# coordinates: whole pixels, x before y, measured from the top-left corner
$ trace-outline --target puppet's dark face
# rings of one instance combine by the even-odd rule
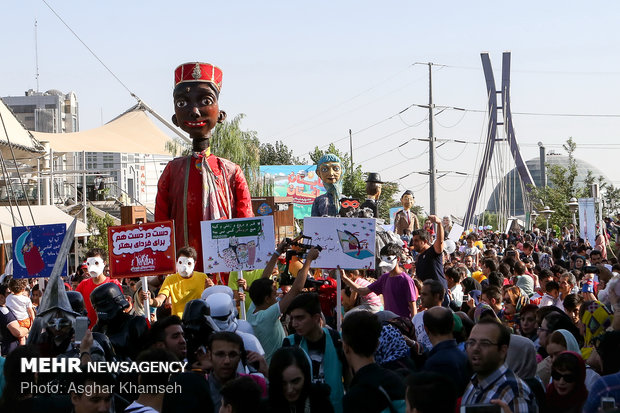
[[[175,114],[172,119],[174,124],[189,134],[192,139],[201,139],[208,138],[212,129],[216,126],[217,123],[223,121],[223,116],[220,112],[218,102],[218,95],[212,84],[205,82],[187,82],[178,85],[175,89],[173,94],[174,102]]]

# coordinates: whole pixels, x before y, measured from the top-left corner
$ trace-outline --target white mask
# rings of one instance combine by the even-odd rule
[[[381,261],[379,264],[379,266],[382,271],[389,272],[393,270],[396,266],[398,261],[396,256],[390,255],[392,256],[381,256]]]
[[[193,273],[195,264],[193,258],[180,256],[177,261],[176,270],[181,276],[185,278],[190,278]]]
[[[103,274],[105,266],[103,259],[98,256],[96,257],[91,257],[87,258],[86,262],[88,267],[88,272],[91,277],[95,278],[102,274]]]

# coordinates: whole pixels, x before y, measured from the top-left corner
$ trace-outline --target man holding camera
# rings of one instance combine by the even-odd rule
[[[247,314],[247,320],[252,326],[256,335],[265,351],[265,358],[268,364],[273,354],[281,345],[286,335],[280,320],[281,315],[285,312],[292,301],[301,291],[304,287],[311,263],[318,257],[319,251],[315,248],[310,249],[302,268],[298,273],[288,293],[279,302],[276,295],[277,287],[275,283],[270,277],[279,257],[285,250],[287,244],[281,243],[274,253],[263,272],[262,277],[250,284],[249,293],[252,303]]]

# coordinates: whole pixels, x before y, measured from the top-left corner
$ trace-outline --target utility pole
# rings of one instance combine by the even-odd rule
[[[352,133],[351,129],[349,129],[350,147],[350,164],[351,172],[353,172],[353,154],[352,137]]]
[[[429,112],[429,186],[430,204],[429,208],[431,216],[432,215],[436,214],[436,178],[435,155],[435,140],[433,126],[434,117],[433,112],[434,106],[432,96],[432,63],[428,62],[429,74],[429,106],[428,104]]]

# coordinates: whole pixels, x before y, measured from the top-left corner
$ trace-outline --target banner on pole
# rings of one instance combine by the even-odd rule
[[[108,243],[110,276],[114,278],[137,277],[150,275],[171,274],[176,272],[175,254],[174,225],[172,221],[159,222],[108,227]]]
[[[581,238],[589,240],[591,246],[595,246],[596,234],[596,223],[595,200],[594,198],[581,198],[578,200],[579,206],[579,216],[580,234]]]
[[[263,269],[275,250],[275,237],[273,216],[263,216],[265,217],[243,218],[224,220],[201,221],[201,234],[203,250],[203,264],[205,272],[224,272],[246,270]]]
[[[47,225],[39,225],[24,227],[12,227],[13,252],[13,274],[14,278],[24,278],[49,277],[53,268],[66,232],[66,224],[51,224]],[[67,276],[67,266],[65,262],[61,276]]]
[[[304,235],[312,238],[311,244],[323,247],[318,258],[312,263],[318,268],[335,268],[339,266],[343,269],[375,269],[375,242],[376,234],[374,218],[348,218],[326,217],[306,217],[304,221]]]

